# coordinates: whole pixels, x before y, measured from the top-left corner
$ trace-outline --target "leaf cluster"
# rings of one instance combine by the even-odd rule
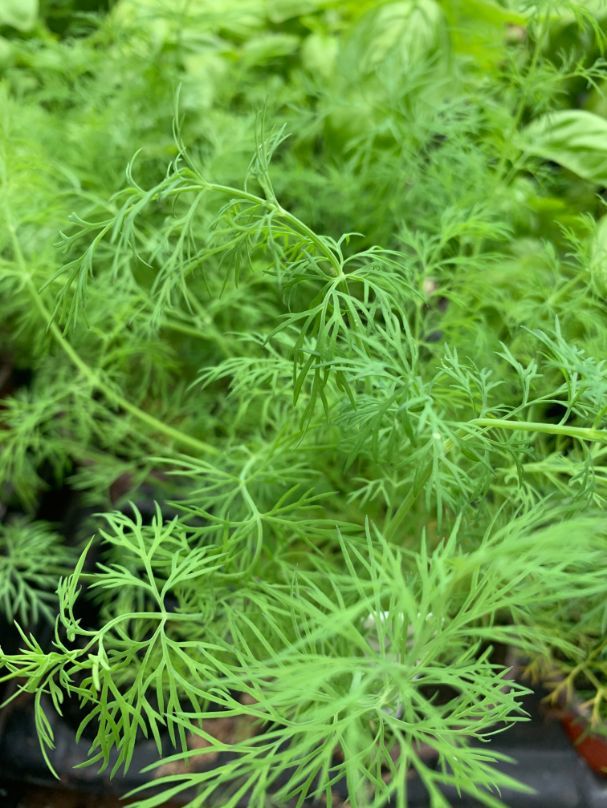
[[[529,658],[529,670],[560,692],[577,687],[592,707],[595,723],[605,718],[604,582],[607,481],[605,181],[605,4],[574,2],[259,0],[118,0],[102,13],[67,2],[61,12],[33,3],[0,12],[0,335],[7,384],[0,391],[0,485],[7,518],[0,528],[0,606],[20,624],[22,648],[0,656],[1,678],[34,695],[37,726],[47,763],[56,764],[49,713],[75,703],[83,718],[77,736],[91,741],[87,764],[118,771],[130,767],[137,742],[150,737],[158,750],[154,792],[138,792],[136,804],[150,808],[187,791],[192,805],[303,804],[313,798],[334,805],[343,786],[351,806],[407,805],[408,775],[417,772],[436,807],[459,790],[487,806],[501,806],[499,789],[520,787],[499,768],[491,737],[519,719],[526,687],[512,680],[499,649],[512,647]],[[37,514],[42,491],[67,486],[100,515],[85,523],[78,561]],[[51,641],[35,630],[39,616],[55,623]]]

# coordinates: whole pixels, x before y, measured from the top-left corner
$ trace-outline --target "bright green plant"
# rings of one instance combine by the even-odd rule
[[[55,603],[54,592],[61,576],[69,575],[74,560],[73,555],[62,544],[62,537],[48,525],[40,521],[30,522],[23,518],[8,522],[0,527],[0,602],[3,614],[10,620],[17,618],[22,624],[35,626],[41,618],[53,623],[55,618]]]
[[[0,13],[0,329],[7,366],[31,370],[30,383],[3,396],[0,411],[0,482],[8,506],[34,519],[42,492],[65,484],[97,511],[76,564],[44,525],[22,519],[2,527],[1,606],[21,626],[21,651],[1,654],[2,678],[33,694],[42,751],[53,768],[53,738],[48,713],[75,699],[84,715],[78,734],[90,738],[89,765],[128,769],[138,740],[153,738],[158,750],[154,792],[139,791],[137,805],[151,808],[191,788],[192,805],[303,804],[310,797],[337,805],[333,787],[345,783],[350,806],[407,805],[408,773],[418,772],[435,807],[449,805],[442,789],[449,785],[489,806],[501,806],[499,789],[521,787],[496,768],[490,737],[521,719],[524,686],[512,680],[495,646],[512,646],[529,658],[531,671],[584,671],[597,722],[605,716],[603,568],[607,559],[607,390],[603,192],[607,146],[603,108],[605,8],[581,2],[262,0],[118,0],[106,14],[78,13],[75,2]],[[51,643],[33,633],[37,615],[56,618]],[[234,721],[229,739],[213,732],[219,718]],[[97,609],[97,625],[81,616]]]

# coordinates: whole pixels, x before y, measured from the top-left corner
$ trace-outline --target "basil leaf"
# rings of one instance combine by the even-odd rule
[[[589,112],[577,110],[566,110],[545,115],[535,120],[522,131],[519,137],[519,146],[525,153],[555,162],[584,179],[599,185],[607,185],[607,120]]]

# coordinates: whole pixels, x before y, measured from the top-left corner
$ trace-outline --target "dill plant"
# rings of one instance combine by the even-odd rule
[[[406,805],[410,770],[422,778],[433,806],[446,806],[449,785],[489,806],[501,806],[500,789],[521,787],[498,767],[490,737],[524,716],[524,686],[509,679],[493,648],[510,644],[529,659],[530,672],[562,689],[581,677],[597,723],[604,717],[604,583],[607,477],[605,278],[603,53],[605,10],[602,3],[300,0],[201,0],[174,4],[159,0],[118,0],[105,15],[30,3],[1,12],[0,271],[3,352],[11,366],[30,369],[30,383],[4,395],[0,412],[0,481],[8,510],[25,514],[1,527],[0,604],[7,620],[18,619],[22,648],[2,655],[2,679],[33,695],[40,742],[50,768],[56,765],[49,713],[76,699],[84,716],[77,735],[90,738],[89,765],[128,769],[138,740],[153,737],[159,751],[153,791],[137,793],[141,808],[187,793],[193,805],[338,803],[333,788],[345,784],[350,806]],[[66,484],[98,512],[76,562],[36,513],[44,489]],[[219,718],[247,727],[226,740],[212,731]],[[35,637],[38,615],[55,621],[53,641]],[[84,603],[98,611],[97,625],[83,619]]]

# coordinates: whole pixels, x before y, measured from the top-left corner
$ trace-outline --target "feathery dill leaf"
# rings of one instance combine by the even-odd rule
[[[337,804],[335,788],[344,786],[353,807],[407,806],[410,774],[420,777],[433,806],[447,806],[449,788],[496,808],[504,790],[525,788],[502,770],[491,737],[521,719],[526,686],[510,678],[494,647],[510,645],[529,658],[529,672],[551,686],[554,699],[575,686],[592,707],[593,723],[606,719],[604,569],[607,487],[604,160],[606,10],[601,0],[492,3],[451,0],[278,0],[120,1],[83,17],[76,1],[0,20],[0,380],[1,603],[6,619],[19,622],[21,650],[0,653],[0,680],[32,695],[42,752],[52,771],[58,768],[49,713],[75,702],[82,715],[77,737],[90,739],[86,764],[115,773],[128,769],[141,739],[155,742],[154,790],[137,789],[136,806],[151,808],[187,792],[195,805]],[[62,485],[101,513],[80,527],[88,540],[77,560],[56,529],[35,518],[43,491]],[[39,617],[56,624],[52,640],[35,636]],[[229,738],[214,730],[220,718],[233,723]]]

